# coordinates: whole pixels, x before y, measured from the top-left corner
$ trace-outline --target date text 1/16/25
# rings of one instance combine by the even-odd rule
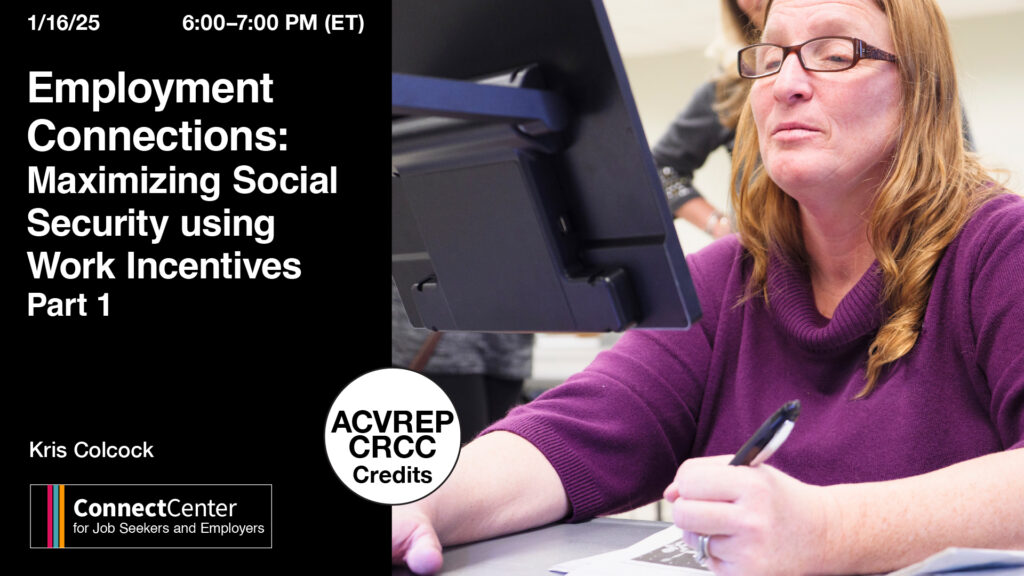
[[[100,29],[100,22],[99,15],[95,14],[40,14],[38,15],[32,15],[27,18],[31,31],[96,31]]]

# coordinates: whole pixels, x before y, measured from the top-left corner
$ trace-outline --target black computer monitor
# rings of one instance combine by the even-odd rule
[[[604,8],[599,0],[392,0],[392,272],[412,324],[443,331],[605,332],[637,328],[687,328],[700,317],[700,309]]]

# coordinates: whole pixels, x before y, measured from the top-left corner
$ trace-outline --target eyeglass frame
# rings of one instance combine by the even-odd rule
[[[870,59],[898,63],[897,57],[892,54],[871,45],[858,38],[842,36],[823,36],[814,38],[797,45],[785,46],[769,43],[760,43],[747,46],[739,50],[737,54],[737,69],[741,78],[748,79],[758,79],[767,77],[777,74],[782,70],[782,66],[790,54],[795,53],[802,68],[807,71],[814,72],[839,72],[851,69],[862,59]],[[848,67],[830,70],[819,70],[808,68],[803,61],[801,50],[806,45],[813,42],[827,39],[840,39],[852,41],[854,49],[853,60]],[[755,76],[743,75],[742,56],[743,52],[763,46],[772,46],[783,50],[783,56],[777,69],[771,72]]]

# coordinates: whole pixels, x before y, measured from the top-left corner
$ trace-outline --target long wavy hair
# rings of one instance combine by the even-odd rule
[[[736,63],[736,52],[744,46],[754,42],[760,35],[760,31],[755,24],[739,7],[737,0],[720,0],[722,25],[721,36],[711,50],[718,53],[721,69],[715,80],[715,102],[713,108],[723,126],[731,130],[736,129],[749,92],[749,82],[739,76]]]
[[[945,19],[934,0],[874,0],[888,17],[901,83],[901,120],[898,141],[888,172],[876,193],[870,211],[867,233],[883,278],[881,301],[885,317],[868,350],[865,385],[856,398],[864,398],[874,390],[885,368],[908,353],[917,341],[936,270],[942,255],[973,213],[986,200],[1003,190],[965,147],[953,52]],[[760,163],[757,132],[748,103],[743,107],[734,149],[732,201],[742,242],[753,263],[746,297],[763,297],[768,304],[767,275],[771,257],[804,266],[808,264],[797,203],[768,178]],[[766,8],[766,22],[771,9],[771,0]]]

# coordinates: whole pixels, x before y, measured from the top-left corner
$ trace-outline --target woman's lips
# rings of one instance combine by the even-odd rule
[[[775,139],[788,141],[793,140],[798,140],[811,137],[821,131],[812,126],[797,122],[785,122],[778,125],[772,130],[771,135]]]

